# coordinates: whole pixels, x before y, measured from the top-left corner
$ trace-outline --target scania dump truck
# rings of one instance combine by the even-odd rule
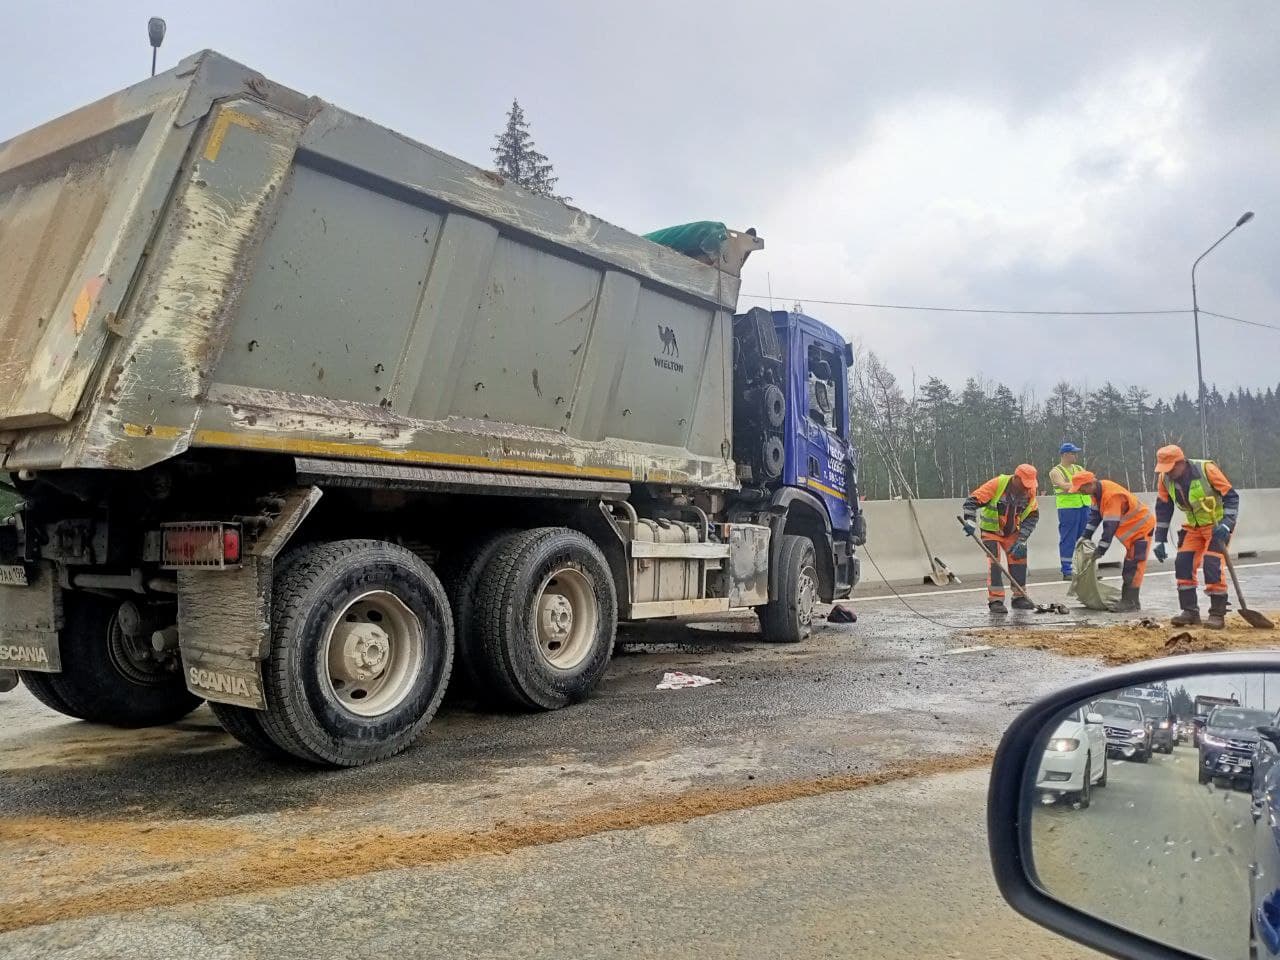
[[[764,243],[752,232],[725,231],[684,252],[635,235],[205,52],[160,75],[0,144],[0,464],[21,503],[0,526],[0,670],[15,671],[38,700],[72,718],[135,727],[173,722],[206,700],[228,732],[261,751],[327,765],[358,765],[402,751],[432,718],[452,677],[488,701],[546,711],[585,699],[610,662],[617,622],[755,609],[766,640],[797,643],[809,634],[815,603],[847,596],[858,577],[857,545],[864,539],[849,435],[848,344],[835,330],[800,312],[736,311],[742,262]]]

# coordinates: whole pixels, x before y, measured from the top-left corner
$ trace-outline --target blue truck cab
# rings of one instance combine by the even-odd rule
[[[783,518],[785,533],[802,533],[828,549],[818,549],[823,600],[846,598],[859,578],[859,562],[854,549],[865,542],[865,522],[858,500],[856,454],[850,438],[851,409],[848,382],[853,350],[843,336],[826,324],[803,313],[756,308],[735,318],[735,454],[745,495],[767,498],[776,516]]]

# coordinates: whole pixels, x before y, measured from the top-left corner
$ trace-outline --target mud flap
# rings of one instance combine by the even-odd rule
[[[36,567],[30,586],[0,586],[0,669],[55,673],[61,671],[59,632],[63,625],[62,593],[50,564],[43,563]]]
[[[260,663],[269,654],[271,637],[270,612],[274,560],[321,497],[318,486],[294,489],[281,497],[283,505],[263,534],[246,546],[242,566],[234,570],[185,570],[178,573],[178,612],[179,646],[187,688],[194,694],[211,701],[237,705],[260,710],[265,709]]]

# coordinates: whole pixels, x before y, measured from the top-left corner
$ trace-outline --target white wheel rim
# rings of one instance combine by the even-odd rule
[[[558,669],[569,670],[580,665],[590,655],[597,630],[599,617],[595,594],[587,577],[574,567],[562,567],[546,578],[537,593],[534,606],[538,649],[545,662]]]
[[[797,596],[797,602],[799,622],[802,626],[811,626],[817,599],[817,592],[815,572],[812,567],[804,566],[799,577]]]
[[[324,661],[329,689],[346,710],[361,717],[379,716],[393,710],[405,700],[414,686],[425,657],[425,634],[421,621],[398,597],[386,591],[377,590],[362,594],[348,603],[335,619],[327,635]]]

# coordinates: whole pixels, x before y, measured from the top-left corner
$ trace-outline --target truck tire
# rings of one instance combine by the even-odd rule
[[[776,579],[778,596],[758,610],[763,640],[774,643],[799,643],[811,635],[813,616],[818,597],[818,573],[813,542],[806,537],[784,534]]]
[[[482,681],[483,669],[480,665],[483,655],[480,642],[474,627],[474,612],[477,592],[482,575],[492,557],[505,542],[520,531],[512,529],[505,529],[490,534],[472,543],[444,561],[440,576],[451,605],[455,637],[455,668],[450,690],[484,697],[485,685]]]
[[[203,700],[187,691],[182,674],[155,662],[123,634],[116,619],[116,603],[95,595],[70,593],[65,600],[66,620],[61,634],[62,672],[49,675],[49,686],[65,709],[60,712],[86,721],[127,728],[138,728],[172,723],[193,711]]]
[[[482,574],[475,604],[475,628],[483,663],[483,681],[497,698],[524,709],[557,709],[585,699],[603,675],[613,651],[617,625],[616,592],[608,564],[598,547],[582,533],[565,528],[539,528],[512,536],[499,547]]]
[[[264,694],[268,708],[259,718],[263,729],[275,744],[305,761],[335,767],[355,766],[392,756],[410,746],[437,711],[451,673],[454,649],[453,623],[444,589],[431,569],[417,556],[401,546],[375,540],[347,540],[301,547],[274,579],[271,654],[263,664]]]
[[[53,688],[51,681],[54,674],[29,671],[20,671],[19,676],[23,683],[34,697],[44,705],[55,711],[77,719],[84,719],[72,711]]]
[[[240,706],[210,701],[210,706],[216,718],[225,730],[241,743],[269,757],[294,759],[294,755],[274,741],[264,728],[262,721],[262,712]]]

